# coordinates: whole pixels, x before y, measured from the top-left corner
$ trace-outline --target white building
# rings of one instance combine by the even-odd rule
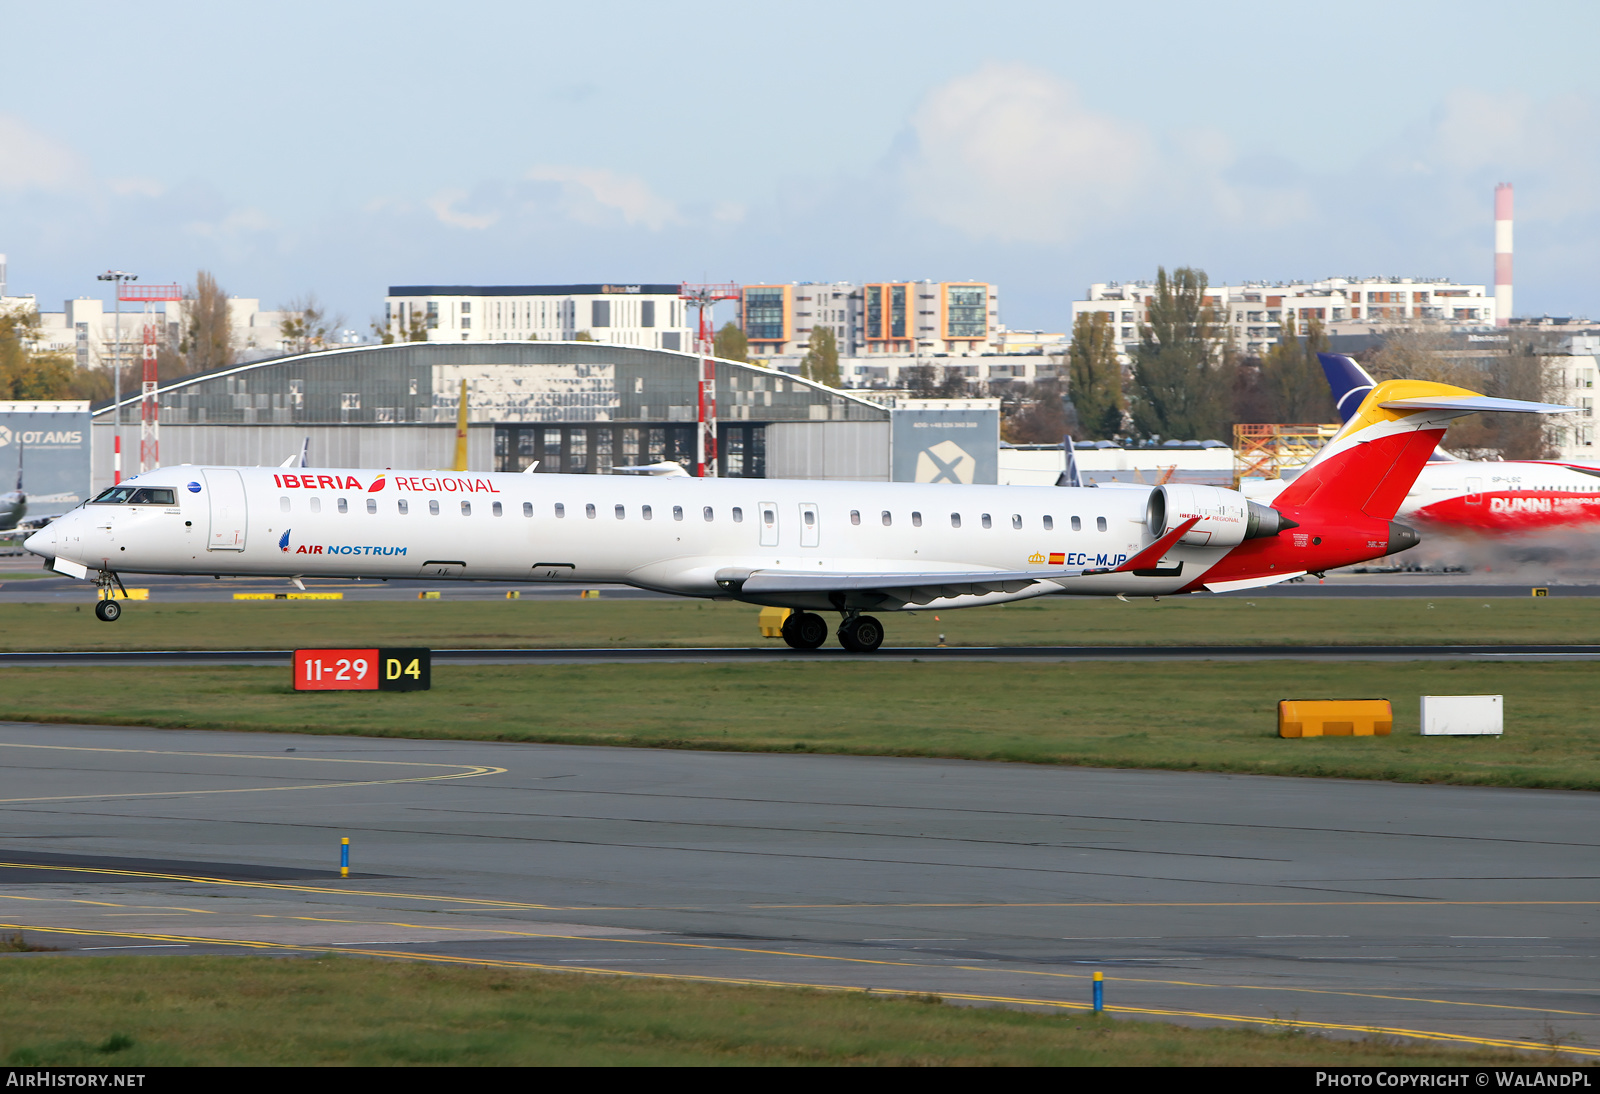
[[[1560,346],[1562,352],[1542,357],[1547,390],[1545,397],[1553,401],[1579,408],[1575,413],[1552,417],[1549,428],[1560,459],[1593,462],[1600,454],[1595,442],[1594,406],[1596,393],[1597,361],[1600,357],[1600,334],[1584,334],[1565,339]]]
[[[1242,352],[1259,355],[1278,341],[1285,323],[1292,314],[1298,331],[1303,333],[1310,319],[1318,319],[1330,334],[1362,334],[1393,326],[1433,324],[1448,329],[1494,327],[1496,318],[1495,297],[1482,285],[1460,285],[1445,279],[1382,278],[1332,278],[1318,282],[1252,283],[1207,286],[1206,303],[1218,310],[1235,346]],[[1156,291],[1152,281],[1092,284],[1087,299],[1072,302],[1074,324],[1081,313],[1110,313],[1119,350],[1125,359],[1139,342],[1148,304]]]
[[[390,286],[385,305],[385,321],[392,336],[402,341],[413,328],[421,328],[429,342],[492,341],[566,341],[585,335],[597,342],[688,352],[694,349],[688,305],[680,298],[681,286],[675,283],[493,286]]]
[[[176,342],[183,332],[185,301],[156,302],[148,314],[139,302],[123,302],[119,317],[116,305],[96,298],[82,297],[64,302],[62,311],[40,311],[35,295],[0,296],[0,310],[39,311],[39,332],[35,348],[43,352],[71,354],[79,368],[108,367],[116,363],[119,324],[123,367],[137,367],[141,359],[145,324],[153,320],[162,343]],[[243,363],[286,352],[280,330],[285,313],[261,310],[258,298],[230,297],[228,301],[235,359]]]

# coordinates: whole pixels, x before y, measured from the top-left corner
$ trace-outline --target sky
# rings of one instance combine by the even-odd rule
[[[148,10],[90,0],[70,9],[0,0],[0,252],[8,256],[10,293],[35,293],[46,311],[75,296],[105,296],[94,275],[114,266],[153,282],[190,282],[205,268],[230,292],[273,307],[312,293],[364,332],[391,284],[968,279],[997,282],[1008,327],[1060,331],[1091,282],[1153,278],[1157,267],[1200,266],[1213,281],[1388,275],[1492,281],[1492,193],[1497,181],[1516,184],[1516,313],[1600,316],[1600,95],[1590,54],[1600,22],[1596,3],[1333,4],[986,2],[744,4],[342,3],[204,4],[176,0]]]

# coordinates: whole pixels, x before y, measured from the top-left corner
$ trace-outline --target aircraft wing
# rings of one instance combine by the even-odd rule
[[[939,598],[1021,591],[1040,581],[1074,578],[1085,574],[1084,568],[1053,568],[1024,571],[1010,571],[842,573],[767,570],[719,572],[715,577],[720,586],[747,594],[866,592],[882,592],[912,603],[925,604]]]

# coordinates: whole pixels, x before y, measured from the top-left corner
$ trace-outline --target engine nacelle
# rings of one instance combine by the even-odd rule
[[[1238,492],[1215,487],[1184,484],[1168,484],[1153,489],[1147,505],[1147,526],[1152,536],[1160,538],[1191,517],[1199,517],[1198,522],[1180,538],[1179,543],[1194,546],[1231,547],[1249,539],[1275,535],[1284,529],[1297,526],[1274,509],[1248,500]]]

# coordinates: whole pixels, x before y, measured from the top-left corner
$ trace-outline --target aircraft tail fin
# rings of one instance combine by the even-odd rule
[[[1076,460],[1074,443],[1070,435],[1064,435],[1065,470],[1059,475],[1055,485],[1059,487],[1080,487],[1084,485],[1079,467]]]
[[[1273,502],[1277,509],[1313,507],[1320,509],[1357,510],[1376,519],[1391,521],[1452,419],[1481,411],[1505,411],[1535,413],[1563,413],[1572,409],[1558,405],[1493,398],[1450,385],[1414,380],[1390,380],[1374,385],[1342,427],[1299,476]]]
[[[1349,355],[1319,352],[1317,356],[1329,385],[1332,396],[1342,422],[1347,422],[1355,415],[1367,393],[1376,385],[1376,381]]]

